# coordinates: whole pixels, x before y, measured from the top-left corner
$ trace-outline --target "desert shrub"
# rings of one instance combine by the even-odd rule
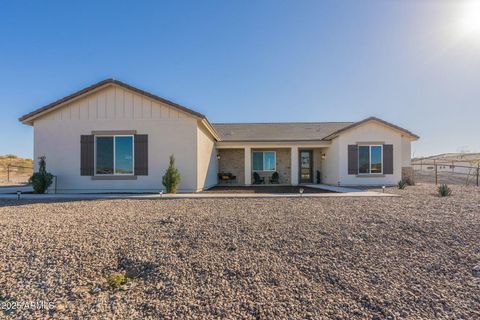
[[[443,184],[438,187],[438,193],[440,197],[446,197],[451,195],[452,194],[452,190],[445,184]]]
[[[407,184],[408,184],[407,181],[402,179],[402,181],[401,179],[398,183],[398,189],[402,189],[402,190],[406,188]]]
[[[117,289],[128,282],[128,279],[124,273],[120,273],[119,272],[115,273],[111,273],[107,278],[107,282],[110,287]]]
[[[415,184],[415,180],[414,182],[413,178],[409,177],[407,177],[403,179],[409,187],[410,186],[414,186]]]
[[[33,174],[29,179],[29,184],[31,184],[35,193],[39,193],[41,194],[45,193],[49,186],[52,184],[53,180],[53,175],[50,173],[46,171],[46,165],[45,156],[43,156],[39,158],[39,171],[34,173]]]
[[[175,159],[173,155],[171,155],[170,158],[170,162],[165,174],[162,179],[162,183],[165,187],[167,193],[175,193],[177,192],[177,188],[180,183],[181,179],[180,174],[178,170],[175,166]]]

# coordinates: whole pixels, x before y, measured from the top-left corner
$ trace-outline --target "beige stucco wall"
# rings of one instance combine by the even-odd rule
[[[402,137],[401,141],[402,141],[401,149],[402,151],[402,166],[405,167],[410,167],[411,165],[411,140],[406,137]]]
[[[245,185],[244,169],[245,171],[244,160],[245,158],[244,149],[235,149],[218,149],[217,151],[221,159],[218,162],[218,173],[230,173],[237,177],[235,184],[240,185]]]
[[[251,151],[272,151],[276,152],[276,170],[279,174],[279,184],[291,184],[291,150],[288,148],[256,148]],[[260,176],[265,178],[265,183],[268,184],[273,172],[269,171],[256,171]],[[254,182],[253,175],[252,171],[252,183]],[[252,160],[253,162],[253,155]]]
[[[324,153],[326,154],[328,148],[315,148],[317,149],[313,149],[313,183],[317,183],[317,171],[320,171],[321,175],[321,183],[325,183],[324,179],[325,175],[326,165],[324,160],[322,160],[322,154]]]
[[[332,147],[337,146],[338,158],[333,153],[331,158],[338,159],[338,173],[340,184],[345,186],[354,185],[396,185],[401,178],[402,168],[410,155],[410,141],[399,132],[376,122],[369,122],[345,132],[335,139],[332,143]],[[348,144],[357,144],[360,143],[383,144],[393,144],[393,174],[378,176],[372,176],[368,177],[353,175],[348,175]],[[330,161],[329,156],[326,160]]]
[[[198,152],[197,161],[197,190],[207,189],[217,184],[217,173],[218,163],[216,155],[215,141],[213,137],[204,129],[199,125],[197,128],[197,148]]]
[[[34,121],[34,155],[35,159],[42,155],[47,156],[47,169],[59,177],[57,186],[58,192],[125,191],[158,191],[164,188],[161,183],[163,174],[168,166],[169,156],[173,153],[182,178],[179,188],[180,192],[196,191],[201,184],[197,182],[197,167],[201,167],[203,179],[209,184],[212,180],[211,165],[205,174],[204,154],[211,145],[203,137],[199,137],[197,120],[189,115],[178,110],[117,86],[111,86],[73,102]],[[115,181],[93,180],[88,176],[80,176],[80,135],[89,134],[96,130],[135,130],[140,134],[149,134],[149,176],[138,176],[136,180],[125,180]],[[201,146],[202,160],[200,166],[197,160],[197,145]]]
[[[333,185],[337,185],[339,181],[339,170],[340,162],[339,155],[340,157],[339,148],[339,143],[338,138],[332,141],[331,145],[327,148],[322,149],[325,153],[325,159],[322,163],[322,183]]]

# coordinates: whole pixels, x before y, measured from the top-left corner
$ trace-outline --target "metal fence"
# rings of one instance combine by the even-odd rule
[[[439,184],[451,184],[471,186],[479,186],[480,168],[480,161],[476,166],[470,165],[458,164],[456,162],[448,161],[432,161],[428,162],[416,162],[412,164],[414,171],[414,178],[416,182],[425,182]]]
[[[19,184],[26,183],[32,174],[33,172],[33,167],[19,166],[9,164],[4,166],[0,166],[0,185]]]

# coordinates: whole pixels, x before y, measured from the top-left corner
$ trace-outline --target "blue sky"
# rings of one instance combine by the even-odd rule
[[[480,151],[480,33],[461,33],[458,26],[463,16],[464,4],[458,1],[397,1],[393,0],[373,1],[134,1],[46,1],[1,1],[0,9],[0,154],[10,153],[32,157],[33,128],[18,123],[17,118],[25,113],[105,78],[113,77],[204,113],[213,122],[354,121],[373,115],[407,128],[422,137],[412,145],[415,156],[463,150]]]

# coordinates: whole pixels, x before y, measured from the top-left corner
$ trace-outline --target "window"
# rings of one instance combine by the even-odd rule
[[[383,159],[382,158],[382,145],[370,145],[368,146],[359,146],[358,149],[359,165],[358,170],[359,174],[380,174],[383,172],[382,163]]]
[[[276,171],[276,152],[272,151],[254,151],[253,154],[253,171]]]
[[[96,166],[95,173],[98,175],[133,175],[133,136],[96,136],[95,155],[96,153],[95,160]]]

